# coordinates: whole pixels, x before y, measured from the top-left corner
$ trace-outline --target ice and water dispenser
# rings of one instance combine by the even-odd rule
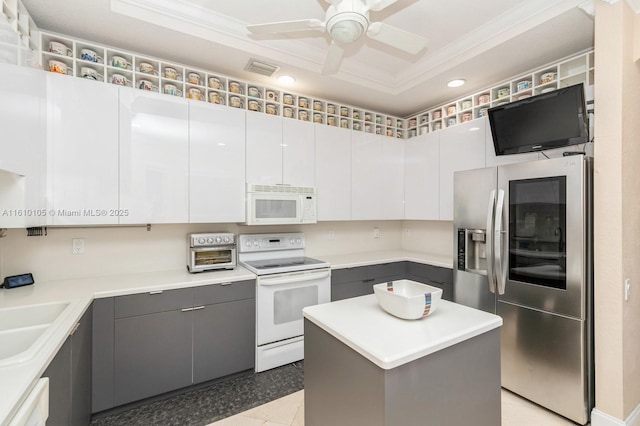
[[[482,229],[476,229],[458,228],[458,250],[457,269],[463,271],[478,274],[487,275],[487,270],[486,235],[486,230]]]

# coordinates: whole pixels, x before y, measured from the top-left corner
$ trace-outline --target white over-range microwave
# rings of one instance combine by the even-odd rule
[[[299,224],[317,223],[316,192],[314,187],[299,187],[283,185],[273,185],[247,184],[246,210],[246,225]]]

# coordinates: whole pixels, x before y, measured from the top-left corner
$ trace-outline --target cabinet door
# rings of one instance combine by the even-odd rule
[[[246,179],[247,183],[256,184],[264,184],[273,185],[282,183],[282,146],[283,142],[282,133],[282,117],[249,111],[246,111]]]
[[[318,205],[318,221],[338,221],[351,219],[351,131],[336,127],[314,124],[316,137],[315,152],[317,201]]]
[[[405,171],[405,220],[439,220],[439,182],[440,176],[439,167],[439,143],[441,131],[412,138],[405,141],[405,151],[404,155]]]
[[[95,413],[109,409],[114,407],[114,297],[107,298],[95,299],[93,303],[93,318],[92,325],[93,329],[92,344],[92,379],[91,383],[92,389],[91,393],[92,401],[92,412]]]
[[[453,176],[456,171],[467,170],[485,167],[485,130],[486,120],[474,120],[441,130],[440,134],[440,207],[439,220],[453,220]]]
[[[192,331],[193,311],[185,312],[179,310],[125,318],[115,320],[114,341],[114,400],[116,406],[135,401],[188,386],[192,383]]]
[[[72,345],[72,339],[70,336],[58,351],[41,377],[49,377],[49,415],[47,420],[47,424],[54,425],[71,425],[71,367]]]
[[[120,223],[188,223],[189,160],[188,151],[189,147],[188,104],[186,99],[126,88],[120,88],[119,131],[119,159],[120,207],[124,215],[120,217]]]
[[[0,205],[3,210],[45,209],[46,205],[46,82],[45,73],[39,70],[0,63],[0,99],[0,128],[2,132],[0,139]],[[42,215],[16,216],[1,215],[0,220],[0,228],[14,227],[21,228],[46,224],[46,217]],[[12,173],[2,173],[3,169]]]
[[[254,368],[255,356],[255,298],[236,301],[207,305],[202,309],[194,310],[193,339],[193,383],[199,383],[242,371]]]
[[[400,220],[404,219],[404,207],[405,203],[404,178],[405,171],[404,160],[404,140],[384,136],[382,139],[382,169],[381,173],[382,181],[381,187],[382,201],[382,210],[380,219],[389,220]]]
[[[72,336],[71,391],[71,425],[88,425],[91,419],[92,405],[92,323],[93,316],[91,305],[81,318],[77,327]]]
[[[239,109],[193,101],[190,101],[189,132],[190,179],[189,184],[189,219],[190,223],[245,222],[245,112]]]
[[[311,187],[315,186],[315,136],[313,123],[293,119],[283,119],[282,122],[283,137],[282,141],[283,161],[283,179],[282,183],[294,186],[300,186]]]
[[[48,172],[51,191],[49,208],[58,213],[50,217],[52,225],[109,224],[118,224],[118,216],[108,214],[118,208],[118,87],[111,85],[99,84],[94,81],[47,73],[48,135]]]
[[[353,132],[351,143],[352,154],[351,187],[351,220],[367,220],[382,219],[382,189],[383,181],[382,136],[370,133],[360,132]]]

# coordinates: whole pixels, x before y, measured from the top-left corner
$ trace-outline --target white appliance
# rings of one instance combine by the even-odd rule
[[[47,420],[49,415],[49,378],[44,377],[38,380],[35,386],[7,426],[45,426]]]
[[[317,223],[316,191],[314,187],[301,187],[282,185],[247,184],[246,210],[246,225],[298,224]]]
[[[304,256],[305,241],[303,233],[278,233],[276,234],[245,234],[239,236],[238,259],[240,264],[257,275],[256,308],[256,352],[255,371],[259,372],[300,360],[304,358],[303,318],[302,309],[307,306],[331,302],[331,274],[330,265],[326,262]]]
[[[189,272],[193,273],[221,269],[235,269],[236,265],[236,242],[234,233],[196,233],[187,235],[187,240],[189,244],[187,251],[187,267]]]

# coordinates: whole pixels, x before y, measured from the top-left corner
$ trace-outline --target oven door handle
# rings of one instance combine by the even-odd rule
[[[236,249],[236,246],[232,245],[211,245],[213,246],[201,247],[193,247],[190,249],[194,252],[213,251],[234,250]]]
[[[292,273],[284,275],[280,275],[276,277],[271,277],[259,278],[259,285],[271,286],[302,282],[322,279],[330,277],[330,270],[319,272],[312,272]]]

